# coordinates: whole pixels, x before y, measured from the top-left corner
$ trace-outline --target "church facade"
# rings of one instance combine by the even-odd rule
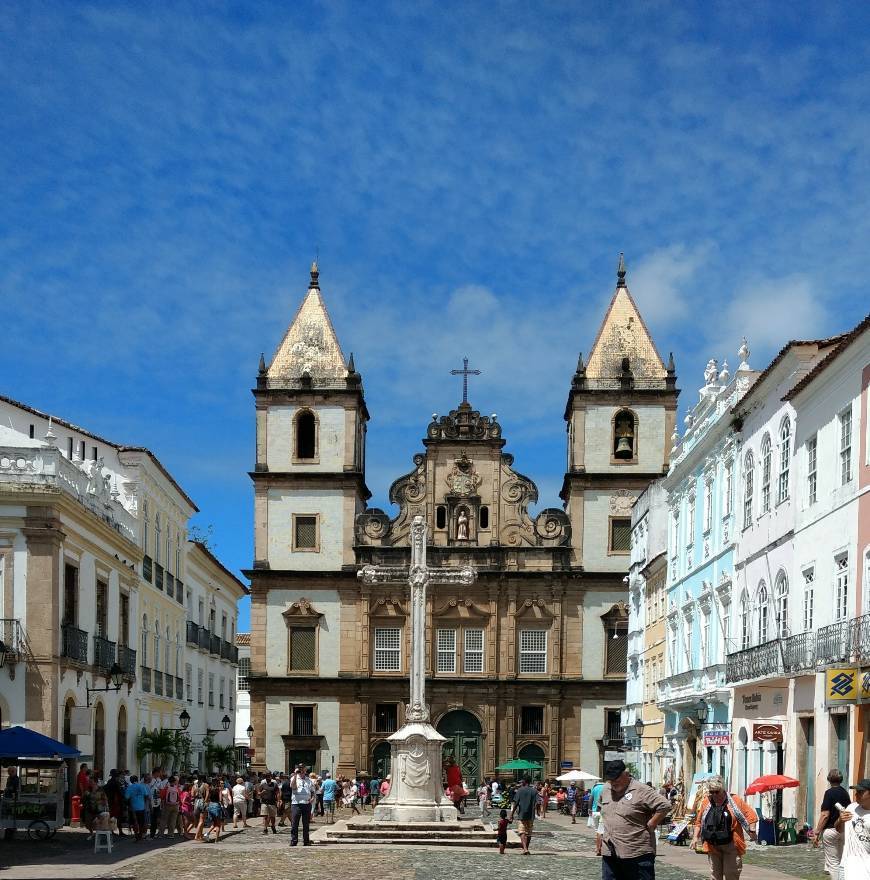
[[[422,449],[408,451],[407,472],[389,488],[395,514],[367,506],[365,449],[368,415],[361,376],[344,356],[321,295],[316,264],[304,300],[269,365],[262,358],[254,392],[256,414],[255,509],[255,558],[251,570],[251,718],[255,767],[282,770],[298,762],[350,776],[364,771],[381,776],[389,771],[389,735],[403,725],[410,660],[409,598],[403,586],[362,584],[356,574],[364,564],[407,566],[410,558],[409,531],[413,516],[422,515],[429,526],[428,564],[445,567],[474,566],[478,578],[471,587],[433,586],[426,597],[427,693],[433,724],[447,739],[445,753],[455,755],[469,784],[494,773],[497,766],[517,756],[540,764],[545,777],[567,766],[598,772],[606,751],[620,745],[620,709],[625,703],[627,591],[632,504],[647,484],[665,473],[678,396],[673,362],[663,363],[626,286],[624,265],[620,263],[616,290],[586,363],[581,356],[568,384],[566,472],[561,493],[563,506],[529,514],[539,495],[535,483],[516,468],[497,418],[481,414],[465,398],[452,410],[422,425]]]

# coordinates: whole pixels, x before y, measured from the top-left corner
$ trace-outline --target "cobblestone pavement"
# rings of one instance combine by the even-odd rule
[[[773,869],[806,880],[830,880],[823,868],[824,861],[821,849],[814,849],[804,844],[791,845],[793,846],[765,847],[755,847],[748,851],[744,860],[745,865],[753,865]]]

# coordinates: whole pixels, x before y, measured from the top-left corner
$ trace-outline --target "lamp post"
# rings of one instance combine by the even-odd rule
[[[696,712],[699,723],[703,727],[708,721],[710,711],[709,706],[706,701],[702,698],[699,702],[696,708]]]
[[[187,710],[183,709],[179,716],[180,729],[186,732],[190,726],[191,717]],[[221,727],[224,732],[228,731],[232,722],[228,715],[225,714],[221,720]],[[210,736],[218,731],[208,728],[204,734],[189,734],[192,736]],[[254,729],[249,728],[250,732]]]
[[[86,707],[91,708],[91,694],[100,692],[119,691],[123,682],[124,671],[116,661],[111,667],[106,674],[107,681],[104,687],[100,688],[92,688],[86,687]],[[4,662],[6,651],[2,652]]]

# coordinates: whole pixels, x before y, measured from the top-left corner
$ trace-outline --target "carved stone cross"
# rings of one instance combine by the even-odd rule
[[[468,365],[469,361],[467,357],[463,357],[463,370],[451,370],[452,375],[463,375],[463,398],[462,403],[467,404],[468,402],[467,396],[468,394],[468,375],[480,375],[482,371],[475,369],[469,370]]]
[[[406,583],[410,586],[411,611],[410,615],[411,635],[410,700],[406,710],[406,722],[429,722],[429,709],[425,697],[425,672],[426,646],[425,642],[426,590],[429,584],[471,585],[476,579],[476,571],[470,566],[458,568],[428,568],[426,560],[428,526],[421,515],[415,515],[410,530],[412,555],[410,567],[365,565],[358,573],[358,577],[367,585]]]

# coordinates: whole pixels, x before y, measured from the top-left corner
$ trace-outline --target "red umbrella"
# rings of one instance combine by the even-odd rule
[[[798,787],[801,783],[797,780],[783,775],[775,774],[761,776],[750,784],[747,788],[745,794],[747,795],[758,794],[774,790],[779,790],[787,788]]]

